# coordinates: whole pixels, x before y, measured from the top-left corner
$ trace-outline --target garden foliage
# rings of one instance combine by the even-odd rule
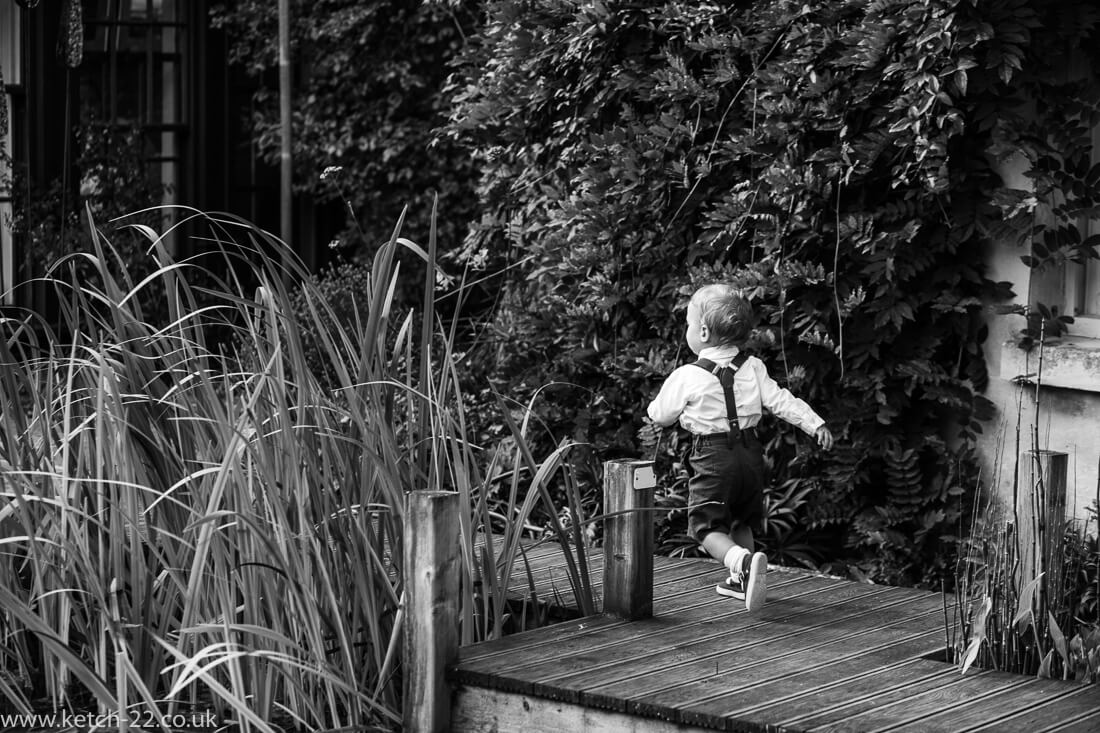
[[[26,171],[16,167],[9,183],[15,195],[11,225],[13,233],[20,238],[27,256],[19,277],[27,278],[47,272],[58,260],[87,248],[87,230],[80,222],[86,206],[103,224],[103,230],[111,237],[123,260],[131,265],[131,274],[140,278],[152,272],[144,252],[149,242],[128,227],[119,225],[117,219],[126,215],[128,224],[140,223],[160,230],[165,222],[165,209],[158,209],[170,192],[147,161],[146,143],[141,132],[135,128],[103,122],[86,109],[74,131],[75,152],[73,169],[80,176],[79,185],[60,180],[36,181],[30,179]],[[77,266],[83,277],[97,277],[95,268],[78,259]],[[142,295],[148,307],[159,301],[161,294],[145,291]]]
[[[1005,188],[989,161],[1059,114],[1073,127],[1084,104],[1029,118],[1021,100],[1055,94],[1050,68],[1060,68],[1092,29],[1090,14],[1067,2],[928,0],[771,1],[750,3],[490,1],[477,42],[468,45],[450,85],[454,105],[448,134],[468,145],[479,160],[481,219],[473,224],[464,253],[512,266],[501,283],[503,304],[494,326],[503,347],[487,356],[488,368],[520,392],[555,379],[578,386],[554,391],[556,402],[544,416],[564,432],[580,424],[600,450],[635,453],[634,431],[659,380],[687,357],[682,342],[684,300],[696,284],[721,278],[743,287],[760,319],[749,349],[764,358],[776,378],[819,409],[840,441],[833,453],[823,456],[786,426],[766,423],[767,454],[773,462],[772,497],[791,497],[817,559],[884,581],[931,581],[943,567],[935,549],[957,532],[961,496],[976,485],[971,447],[986,415],[983,308],[1010,293],[983,275],[985,244],[1007,230],[1032,234],[1019,193]],[[1049,224],[1047,253],[1087,249],[1057,220]],[[1051,172],[1096,183],[1078,152]],[[1047,162],[1062,140],[1043,135],[1030,149]]]
[[[465,221],[474,216],[470,182],[475,176],[467,155],[449,142],[433,142],[433,132],[446,118],[446,98],[439,93],[447,72],[447,61],[460,51],[474,20],[467,4],[410,3],[391,0],[364,3],[353,0],[324,0],[320,2],[291,2],[291,54],[298,72],[293,83],[293,145],[295,191],[352,211],[337,242],[348,250],[368,262],[374,249],[388,238],[393,223],[408,206],[408,232],[425,237],[435,194],[439,196],[441,209],[440,238],[445,244],[461,238]],[[278,100],[277,4],[250,0],[216,7],[212,15],[215,25],[224,28],[230,40],[230,60],[253,78],[257,86],[251,125],[261,153],[274,165],[278,160],[281,139]],[[322,172],[333,165],[343,168],[341,178],[322,180]]]

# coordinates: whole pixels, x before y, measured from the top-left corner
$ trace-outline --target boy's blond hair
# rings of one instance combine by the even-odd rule
[[[692,296],[690,302],[699,308],[701,323],[706,326],[714,338],[714,346],[738,345],[744,341],[751,331],[753,316],[752,308],[733,286],[721,283],[702,286]]]

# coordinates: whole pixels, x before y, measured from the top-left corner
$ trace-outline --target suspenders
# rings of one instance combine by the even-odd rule
[[[735,373],[742,367],[748,357],[742,350],[732,360],[729,367],[720,367],[711,360],[703,358],[699,359],[692,365],[705,369],[717,377],[723,389],[730,429],[727,434],[729,445],[733,446],[734,442],[740,435],[740,431],[733,389]]]

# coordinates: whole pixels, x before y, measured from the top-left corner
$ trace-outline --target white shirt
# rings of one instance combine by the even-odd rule
[[[678,418],[683,427],[694,434],[728,433],[729,427],[723,390],[717,376],[692,364],[686,364],[673,371],[664,382],[657,396],[650,404],[647,411],[651,421],[662,426],[672,425]],[[768,374],[765,366],[760,359],[750,356],[735,374],[734,394],[739,426],[748,429],[760,422],[763,407],[812,436],[825,422],[802,400],[797,398],[788,390],[779,386]],[[740,350],[736,347],[708,347],[699,352],[699,357],[708,359],[720,366],[727,366]]]

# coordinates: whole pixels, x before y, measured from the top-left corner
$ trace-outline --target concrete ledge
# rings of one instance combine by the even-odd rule
[[[1064,337],[1044,343],[1040,375],[1040,355],[1037,347],[1027,354],[1012,341],[1002,344],[1000,377],[1010,381],[1020,381],[1031,384],[1040,378],[1042,386],[1100,393],[1100,339],[1080,337]]]

